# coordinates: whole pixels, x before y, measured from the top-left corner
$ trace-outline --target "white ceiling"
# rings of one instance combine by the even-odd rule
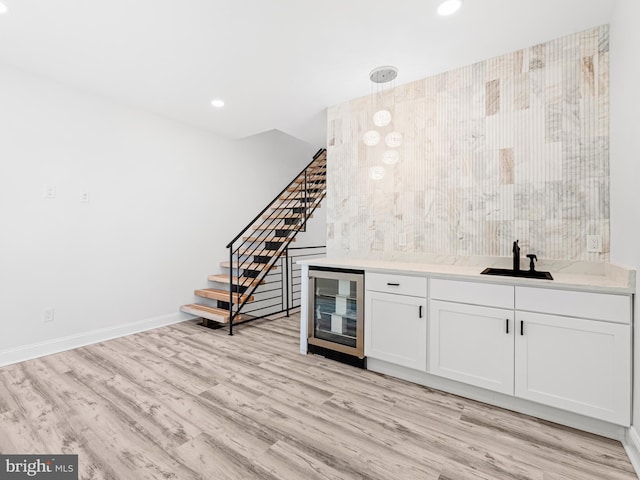
[[[462,10],[450,17],[440,17],[435,13],[437,0],[58,0],[1,0],[10,10],[0,17],[0,62],[37,74],[230,137],[239,138],[276,128],[318,146],[324,146],[324,108],[372,92],[368,73],[377,66],[390,64],[399,67],[398,85],[608,22],[615,0],[466,0]],[[218,111],[210,106],[211,99],[223,98],[227,105]]]

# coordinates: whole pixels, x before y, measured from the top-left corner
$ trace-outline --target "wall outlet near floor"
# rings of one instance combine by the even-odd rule
[[[407,244],[407,240],[406,233],[399,233],[398,240],[398,245],[401,246],[406,246]]]
[[[90,193],[87,191],[83,191],[82,190],[80,199],[81,203],[89,203],[90,201]]]
[[[54,309],[55,308],[51,307],[49,308],[45,308],[43,312],[43,322],[52,322],[54,319]]]
[[[602,253],[602,235],[587,235],[587,252],[596,253]]]

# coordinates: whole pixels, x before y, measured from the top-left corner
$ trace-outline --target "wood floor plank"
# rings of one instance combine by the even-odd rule
[[[123,339],[123,343],[130,348],[130,352],[128,356],[145,370],[145,376],[150,376],[157,379],[153,384],[158,384],[159,382],[166,383],[173,386],[176,391],[181,391],[189,394],[196,395],[215,385],[215,380],[203,373],[199,367],[175,361],[175,359],[185,353],[181,352],[173,356],[171,362],[167,362],[166,357],[154,350],[148,350],[133,341],[129,346],[129,339]],[[102,350],[102,354],[109,358],[118,357],[118,351],[111,350],[107,349]],[[137,380],[139,376],[128,377],[141,385],[148,384],[144,380],[141,382]]]
[[[357,403],[340,401],[336,399],[325,403],[325,412],[339,419],[344,423],[354,422],[354,425],[361,425],[369,429],[373,436],[390,438],[393,443],[388,448],[392,450],[405,450],[413,457],[432,463],[437,461],[452,466],[457,465],[469,467],[492,478],[533,479],[542,480],[542,470],[528,465],[519,458],[514,459],[509,452],[502,452],[497,449],[488,447],[479,442],[471,435],[456,429],[456,424],[442,417],[437,421],[431,420],[428,426],[397,418],[396,409],[386,412]]]
[[[215,432],[214,436],[205,433],[187,444],[180,447],[176,452],[182,462],[192,465],[199,476],[204,479],[229,480],[245,479],[250,480],[276,480],[280,479],[263,467],[257,464],[250,458],[240,455],[235,448],[236,444],[228,445],[220,438],[226,438]]]
[[[231,338],[226,329],[210,330],[190,321],[14,365],[0,367],[0,450],[4,453],[79,453],[80,478],[95,480],[165,479],[366,480],[628,480],[637,478],[620,443],[558,425],[315,356],[298,354],[299,315],[272,321],[260,320],[237,326]]]
[[[331,466],[309,455],[284,441],[278,441],[263,455],[256,460],[258,464],[279,478],[302,478],[306,480],[333,480],[346,478],[340,472]]]
[[[317,409],[304,410],[304,415],[299,414],[300,410],[290,410],[283,404],[266,397],[256,400],[244,396],[238,391],[234,397],[219,395],[221,386],[202,394],[215,405],[226,405],[229,411],[234,412],[235,421],[241,424],[246,421],[262,424],[279,436],[318,460],[330,464],[348,478],[364,478],[379,479],[390,478],[393,474],[400,475],[400,478],[430,478],[427,471],[414,463],[408,457],[393,459],[381,457],[379,445],[371,441],[365,434],[360,434],[356,437],[345,436],[341,425],[332,424],[333,428],[327,428],[326,419],[316,415]]]

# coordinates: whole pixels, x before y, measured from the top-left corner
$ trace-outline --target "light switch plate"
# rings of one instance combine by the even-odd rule
[[[53,185],[45,185],[44,193],[44,197],[48,199],[55,199],[56,197],[56,187]]]
[[[602,253],[602,235],[587,235],[587,252],[594,253]]]
[[[48,307],[50,308],[45,308],[43,312],[43,322],[52,322],[54,319],[54,308],[52,307]]]

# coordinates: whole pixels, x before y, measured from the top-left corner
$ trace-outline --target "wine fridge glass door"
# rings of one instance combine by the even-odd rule
[[[363,275],[359,273],[351,273],[327,271],[310,271],[309,334],[309,342],[316,345],[363,358]]]

